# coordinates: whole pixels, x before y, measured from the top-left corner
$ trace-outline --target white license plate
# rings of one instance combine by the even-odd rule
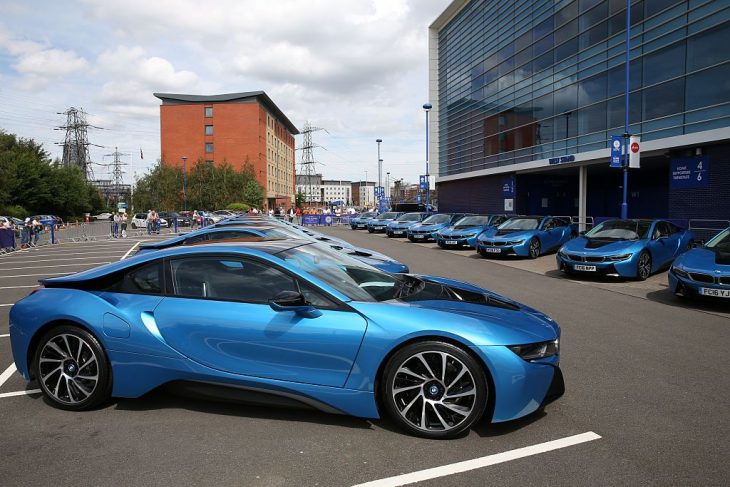
[[[396,235],[402,235],[405,233],[402,231],[393,231],[393,234]]]
[[[447,245],[454,245],[458,244],[458,241],[454,240],[446,240],[445,243]]]
[[[357,227],[358,228],[365,228],[366,225],[362,224],[358,224]]]
[[[719,289],[711,288],[700,288],[700,294],[706,296],[718,297],[723,298],[730,298],[730,290]]]
[[[596,266],[584,265],[579,265],[579,264],[573,266],[575,271],[593,272],[597,271],[596,270]]]
[[[424,235],[422,235],[416,234],[418,235],[414,235],[414,238],[418,239],[422,239],[426,236]]]
[[[489,253],[500,253],[503,251],[499,248],[489,247],[485,247],[484,250]]]

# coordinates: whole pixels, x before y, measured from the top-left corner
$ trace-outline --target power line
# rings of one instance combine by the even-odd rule
[[[303,129],[300,133],[303,137],[303,143],[299,150],[302,150],[302,157],[300,165],[300,174],[305,175],[306,196],[311,202],[312,194],[312,182],[315,175],[314,172],[314,165],[318,163],[314,159],[313,149],[320,146],[313,143],[312,138],[312,133],[318,131],[323,130],[327,133],[326,129],[312,126],[308,121],[306,121]]]
[[[98,128],[91,125],[86,121],[86,113],[81,109],[70,107],[67,111],[62,113],[67,117],[66,125],[57,127],[57,130],[65,130],[66,132],[64,143],[56,143],[63,146],[62,164],[65,166],[76,166],[80,168],[85,176],[87,181],[93,181],[94,177],[88,150],[88,145],[93,145],[97,147],[103,147],[89,142],[87,130],[89,127]]]

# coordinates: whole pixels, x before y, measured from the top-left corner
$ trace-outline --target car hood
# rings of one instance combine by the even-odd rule
[[[393,221],[388,224],[389,229],[390,228],[395,228],[406,229],[418,224],[418,222],[409,221],[403,222]]]
[[[375,225],[376,224],[380,225],[381,224],[387,224],[394,221],[396,219],[373,219],[369,222]]]
[[[482,231],[483,226],[451,226],[453,227],[448,227],[441,230],[441,234],[445,236],[457,236],[467,234],[472,234],[477,233]]]
[[[407,301],[395,300],[379,303],[354,302],[350,304],[364,314],[377,325],[384,327],[397,320],[399,326],[413,329],[413,334],[435,332],[462,337],[468,340],[474,345],[513,345],[553,340],[559,337],[561,327],[546,315],[527,306],[485,289],[463,282],[432,276],[419,275],[418,277],[443,286],[465,297],[470,301],[448,300]],[[402,307],[403,313],[398,311]]]
[[[500,230],[492,228],[484,232],[480,238],[485,237],[491,240],[505,241],[518,240],[525,240],[531,238],[536,234],[536,230]]]
[[[636,250],[644,246],[646,240],[613,240],[591,239],[584,237],[579,237],[569,241],[563,246],[562,250],[570,252],[581,252],[582,254],[599,255],[611,254],[632,249]]]
[[[448,225],[447,223],[441,223],[439,224],[418,224],[411,227],[412,230],[427,231],[432,230],[430,231],[442,229]]]
[[[719,270],[723,272],[730,272],[730,253],[717,251],[706,248],[696,248],[690,250],[683,254],[675,260],[674,265],[677,266],[681,265],[692,270],[699,270],[708,272],[714,270]]]

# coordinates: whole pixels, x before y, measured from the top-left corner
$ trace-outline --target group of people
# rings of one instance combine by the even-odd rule
[[[21,240],[21,248],[35,247],[38,243],[41,234],[43,230],[43,226],[38,219],[34,218],[26,217],[20,230]]]
[[[159,234],[161,226],[161,219],[159,215],[155,209],[150,209],[147,214],[146,222],[147,226],[147,234]]]
[[[125,212],[114,213],[112,220],[112,234],[113,238],[127,238],[127,231],[128,217]]]

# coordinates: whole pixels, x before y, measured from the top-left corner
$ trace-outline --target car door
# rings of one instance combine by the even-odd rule
[[[676,245],[673,244],[671,235],[668,224],[662,221],[658,221],[655,225],[653,230],[651,239],[648,245],[653,259],[653,270],[656,270],[672,260],[675,252]]]
[[[557,221],[553,218],[549,218],[544,220],[541,227],[541,232],[537,232],[542,241],[542,250],[548,250],[558,245],[561,235],[561,229],[557,225]]]
[[[358,351],[367,323],[362,316],[331,300],[320,291],[278,268],[270,262],[227,255],[194,255],[169,260],[168,268],[173,295],[165,298],[155,310],[154,317],[161,334],[172,347],[192,360],[209,367],[231,373],[279,380],[340,387],[344,385]],[[283,290],[299,291],[322,312],[318,318],[305,318],[292,311],[274,311],[267,302]]]

